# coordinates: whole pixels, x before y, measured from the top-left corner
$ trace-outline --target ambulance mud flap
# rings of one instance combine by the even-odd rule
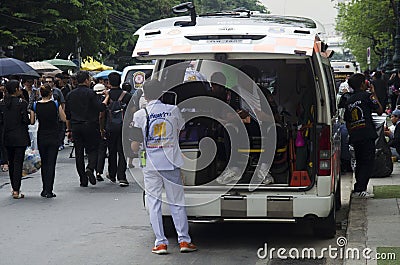
[[[247,197],[244,195],[222,195],[221,198],[221,217],[224,218],[234,217],[237,218],[243,217],[247,217]],[[267,218],[293,218],[293,197],[287,196],[288,197],[276,196],[267,196]]]
[[[246,217],[247,215],[247,203],[246,196],[244,195],[227,195],[229,194],[221,196],[221,217]]]
[[[275,196],[268,196],[267,199],[267,216],[269,217],[284,218],[293,218],[293,197],[287,196],[289,197]]]

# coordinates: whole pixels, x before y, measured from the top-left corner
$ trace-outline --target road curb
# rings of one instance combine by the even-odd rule
[[[356,248],[361,251],[366,248],[368,223],[367,216],[367,204],[366,199],[356,199],[350,198],[350,203],[348,219],[348,226],[346,232],[347,244],[345,249],[345,253],[347,253],[347,249],[352,248]],[[365,260],[361,256],[360,259],[345,259],[343,263],[345,265],[354,265],[367,264]]]

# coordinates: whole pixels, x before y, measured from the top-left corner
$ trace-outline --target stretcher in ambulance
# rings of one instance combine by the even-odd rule
[[[319,36],[321,30],[315,21],[305,18],[254,14],[248,11],[238,11],[201,15],[196,14],[192,5],[186,3],[176,7],[175,11],[189,11],[191,16],[175,17],[149,23],[137,31],[138,39],[132,55],[137,59],[157,60],[152,78],[159,79],[172,94],[162,98],[171,103],[170,95],[177,96],[171,101],[178,105],[187,123],[180,136],[180,145],[186,163],[182,168],[188,217],[191,222],[247,221],[252,222],[297,222],[301,220],[310,220],[316,234],[325,237],[333,237],[335,233],[335,209],[340,208],[340,135],[338,128],[334,83],[327,47]],[[240,169],[239,176],[223,177],[234,164]],[[268,172],[269,182],[259,172]],[[163,213],[169,216],[168,207],[163,207]],[[215,83],[224,89],[214,90]],[[211,146],[208,150],[201,145]],[[216,75],[221,78],[213,80]]]

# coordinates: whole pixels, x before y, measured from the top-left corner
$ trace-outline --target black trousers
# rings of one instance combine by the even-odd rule
[[[126,171],[127,164],[125,156],[123,152],[122,135],[122,128],[120,131],[110,132],[107,135],[107,143],[109,152],[108,161],[108,167],[109,175],[111,179],[115,179],[116,176],[118,180],[126,180],[126,175],[125,171]]]
[[[391,111],[395,110],[398,103],[397,100],[398,102],[398,95],[394,94],[390,96],[391,102]]]
[[[76,167],[78,174],[80,178],[81,184],[87,184],[88,180],[86,174],[86,168],[94,172],[97,163],[98,151],[98,147],[100,139],[99,125],[96,123],[71,123],[72,135],[74,142]],[[88,163],[85,169],[85,163],[84,158],[85,150],[88,156]]]
[[[99,143],[98,154],[97,164],[96,169],[96,173],[103,174],[105,164],[105,160],[107,155],[107,140],[103,139],[101,139]]]
[[[8,154],[9,164],[9,175],[13,191],[20,191],[22,176],[22,171],[24,158],[25,154],[26,146],[20,147],[7,146],[6,149]]]
[[[65,134],[66,124],[64,122],[60,121],[58,123],[58,132],[59,146],[64,146]]]
[[[43,191],[48,194],[52,193],[54,184],[55,174],[56,161],[57,161],[59,142],[51,138],[45,138],[38,136],[38,149],[40,154],[41,160],[41,174],[43,187]]]
[[[357,192],[366,191],[369,180],[372,175],[374,167],[375,153],[375,141],[371,139],[354,143],[353,143],[355,155],[356,163],[355,176],[356,182],[354,185],[354,191]]]
[[[0,145],[0,156],[1,162],[0,164],[3,165],[7,164],[8,166],[8,158],[7,151],[5,147],[6,146]]]

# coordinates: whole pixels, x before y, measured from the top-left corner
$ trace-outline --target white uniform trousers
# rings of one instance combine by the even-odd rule
[[[168,244],[167,238],[165,237],[162,218],[162,212],[161,208],[162,202],[162,189],[165,188],[166,196],[166,201],[169,205],[175,228],[178,235],[178,243],[183,241],[191,243],[191,239],[187,230],[189,230],[184,200],[184,191],[180,174],[180,168],[172,170],[148,171],[144,171],[144,180],[146,196],[145,197],[147,206],[148,206],[151,224],[156,237],[155,246],[162,244]]]

